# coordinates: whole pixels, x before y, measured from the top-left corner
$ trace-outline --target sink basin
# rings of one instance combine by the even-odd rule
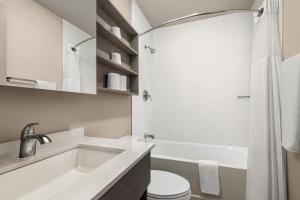
[[[21,168],[2,175],[0,177],[1,199],[10,200],[17,199],[21,200],[26,199],[35,200],[48,199],[77,181],[82,178],[90,172],[116,156],[122,152],[122,150],[86,146],[82,146],[71,150]]]

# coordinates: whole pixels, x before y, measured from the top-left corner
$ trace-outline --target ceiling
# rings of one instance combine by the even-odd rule
[[[96,0],[33,0],[35,1],[54,13],[70,22],[83,30],[93,36],[97,35],[96,34],[96,23],[95,25],[96,17]]]
[[[138,4],[149,21],[152,26],[156,26],[167,21],[180,17],[182,17],[193,13],[214,11],[232,9],[250,9],[252,5],[254,0],[136,0]]]

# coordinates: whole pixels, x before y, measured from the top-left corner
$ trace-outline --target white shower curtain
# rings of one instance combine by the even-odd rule
[[[279,22],[278,18],[279,6],[278,0],[268,0],[264,2],[264,14],[260,18],[256,18],[253,49],[251,72],[251,90],[250,113],[250,137],[248,161],[247,184],[247,200],[286,200],[286,192],[284,154],[281,144],[281,121],[278,73],[278,70],[282,62],[279,32]]]

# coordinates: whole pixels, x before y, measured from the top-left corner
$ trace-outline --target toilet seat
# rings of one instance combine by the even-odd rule
[[[168,172],[155,170],[151,170],[151,182],[148,188],[148,200],[190,200],[191,196],[191,191],[189,182],[181,176]]]

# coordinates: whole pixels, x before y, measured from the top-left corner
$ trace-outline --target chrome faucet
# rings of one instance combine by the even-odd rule
[[[155,139],[155,135],[150,133],[145,133],[144,135],[144,139],[149,139],[147,138]]]
[[[30,123],[24,127],[21,134],[20,149],[19,154],[19,158],[25,158],[33,156],[36,154],[36,144],[38,140],[42,145],[45,144],[52,142],[52,141],[48,136],[35,133],[34,126],[36,126],[40,124],[38,123]]]

